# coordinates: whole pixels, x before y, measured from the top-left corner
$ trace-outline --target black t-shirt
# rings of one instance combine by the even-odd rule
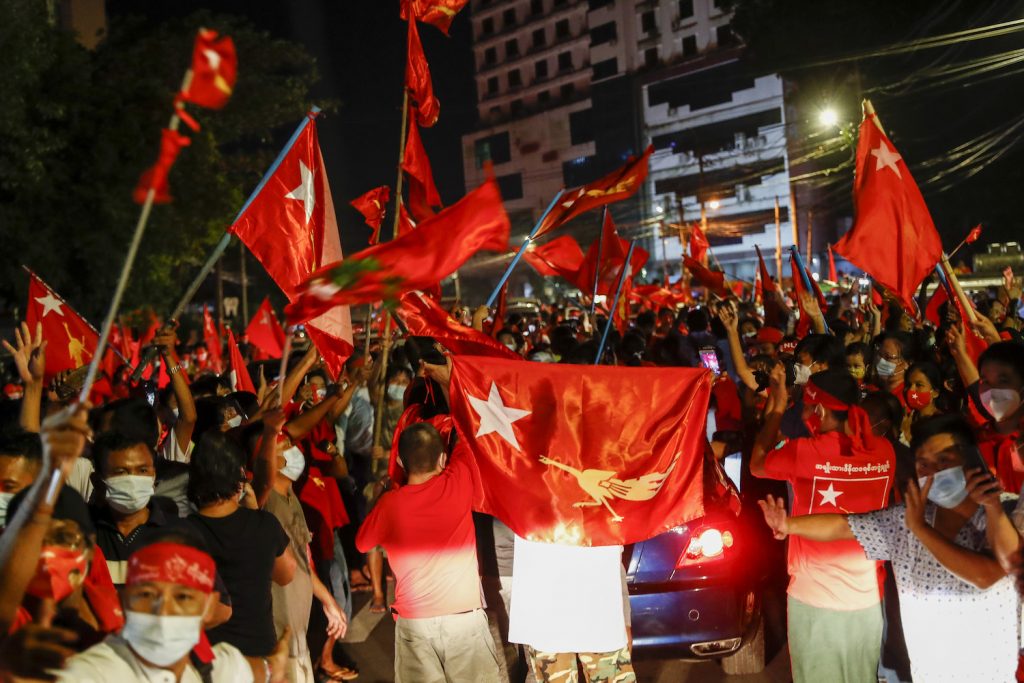
[[[190,516],[187,521],[201,533],[216,564],[218,572],[232,597],[232,615],[228,622],[208,631],[207,635],[211,643],[227,642],[236,647],[246,656],[267,656],[276,644],[271,595],[272,573],[275,559],[285,552],[289,544],[289,538],[276,518],[271,513],[240,508],[236,512],[222,518],[206,517],[198,514]]]

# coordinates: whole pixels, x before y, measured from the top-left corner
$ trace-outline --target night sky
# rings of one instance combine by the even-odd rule
[[[398,18],[398,0],[194,0],[158,1],[110,0],[106,8],[112,21],[125,14],[142,15],[155,22],[170,17],[185,17],[202,8],[217,14],[232,14],[248,18],[257,28],[303,45],[318,63],[321,79],[312,92],[313,97],[340,101],[339,110],[317,121],[345,251],[349,253],[365,247],[369,229],[347,202],[379,184],[394,187],[398,159],[400,114],[406,43],[406,24]],[[477,122],[468,11],[455,18],[448,38],[431,26],[421,25],[420,34],[431,68],[435,92],[442,105],[439,123],[421,133],[444,204],[451,204],[464,194],[460,136]],[[384,225],[384,236],[389,237],[391,215]],[[238,69],[246,69],[242,59]]]

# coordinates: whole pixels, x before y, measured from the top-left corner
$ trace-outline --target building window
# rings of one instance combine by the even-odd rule
[[[510,140],[508,132],[503,132],[476,140],[474,144],[474,148],[477,164],[477,168],[482,168],[483,162],[489,160],[496,164],[506,163],[511,160],[510,149]],[[491,110],[497,109],[500,114],[500,107],[496,107]]]
[[[505,42],[505,47],[506,59],[514,58],[519,56],[518,44],[517,40],[513,39]]]
[[[490,47],[485,50],[484,55],[484,65],[492,65],[496,64],[497,60],[497,52],[495,47]]]
[[[491,117],[499,117],[502,112],[501,106],[494,106],[490,107],[489,114],[490,112]],[[480,168],[481,164],[477,163],[477,168]]]
[[[482,20],[481,33],[485,37],[494,33],[494,23],[493,18],[489,17]]]
[[[544,46],[546,43],[546,35],[544,29],[535,29],[532,34],[532,47],[537,48]]]
[[[538,103],[547,103],[551,100],[550,91],[544,90],[538,93],[537,98]]]
[[[588,5],[589,11],[593,11],[601,8],[606,6],[614,4],[614,0],[589,0]]]
[[[594,64],[592,68],[593,76],[593,80],[599,80],[617,75],[617,58],[612,58]]]
[[[487,91],[486,91],[488,95],[496,95],[498,91],[499,84],[498,77],[494,76],[495,77],[490,77],[487,81]]]
[[[515,88],[522,86],[522,81],[521,74],[519,69],[514,69],[508,72],[508,82],[510,87]]]
[[[501,194],[503,200],[510,200],[521,199],[523,196],[522,173],[518,173],[497,177],[497,181]]]
[[[569,120],[571,144],[576,145],[585,143],[594,140],[593,121],[593,113],[592,108],[570,113]]]
[[[649,68],[657,66],[659,60],[658,49],[659,48],[655,47],[644,50],[644,65]]]
[[[564,99],[569,99],[573,97],[575,93],[575,87],[573,83],[567,83],[569,84],[562,85],[560,89],[560,96]]]
[[[543,5],[543,0],[531,0],[530,9],[531,16],[536,16],[542,14],[544,10]]]
[[[521,114],[524,110],[524,101],[521,99],[515,99],[510,102],[510,113],[513,115]]]
[[[641,32],[647,34],[654,33],[657,29],[655,13],[652,11],[646,11],[641,16]]]
[[[717,45],[720,47],[729,47],[734,45],[737,43],[737,39],[730,26],[726,25],[717,27],[716,31]]]
[[[679,19],[684,20],[694,16],[694,7],[693,0],[679,0],[678,3],[679,15]]]
[[[595,27],[590,30],[590,45],[595,46],[614,41],[617,39],[617,23],[613,21]]]
[[[559,72],[563,72],[572,70],[573,66],[572,56],[571,52],[564,52],[558,55],[558,66]]]
[[[564,19],[557,22],[555,26],[555,35],[556,39],[563,39],[569,37],[570,33],[570,25],[568,19]]]
[[[682,53],[683,57],[688,58],[697,56],[698,52],[697,45],[697,40],[695,35],[684,36],[682,40]]]
[[[503,12],[503,27],[506,29],[513,27],[516,23],[516,15],[514,7],[513,9],[508,9]]]
[[[539,81],[547,79],[549,74],[548,69],[548,64],[546,60],[542,60],[535,63],[535,80]]]
[[[556,7],[560,7],[565,6],[568,2],[568,0],[554,0],[553,6]]]

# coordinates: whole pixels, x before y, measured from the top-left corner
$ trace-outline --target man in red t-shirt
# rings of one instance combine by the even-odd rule
[[[792,440],[777,448],[779,429],[786,402],[784,369],[778,364],[771,374],[771,392],[763,426],[751,453],[751,471],[755,476],[787,481],[792,489],[791,512],[800,515],[830,512],[847,514],[873,511],[887,506],[895,472],[895,452],[887,440],[873,436],[867,414],[858,406],[859,392],[856,381],[844,370],[835,369],[813,374],[804,389],[802,418],[812,437]],[[857,683],[876,680],[882,633],[879,564],[868,560],[859,544],[850,541],[820,542],[791,537],[788,550],[788,568],[791,579],[788,590],[789,641],[794,681]]]
[[[398,437],[398,452],[408,478],[404,486],[383,494],[360,528],[355,542],[363,553],[377,545],[384,546],[397,579],[396,596],[392,608],[396,620],[395,683],[441,680],[470,683],[498,681],[499,674],[496,650],[482,606],[472,509],[481,487],[466,447],[456,445],[451,463],[446,464],[447,458],[439,432],[429,423],[416,423],[403,430]]]

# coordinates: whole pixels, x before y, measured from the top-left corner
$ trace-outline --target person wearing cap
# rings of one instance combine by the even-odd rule
[[[249,683],[271,681],[278,683],[286,680],[287,645],[288,633],[284,634],[273,651],[266,658],[246,657],[232,645],[222,642],[212,646],[212,658],[199,656],[192,650],[209,647],[203,638],[202,625],[204,617],[217,603],[214,581],[216,565],[197,537],[178,531],[155,537],[151,543],[135,550],[128,561],[125,586],[122,596],[125,624],[121,632],[68,659],[61,671],[55,673],[57,682],[94,683],[106,682],[173,683]]]
[[[871,512],[887,506],[895,472],[895,452],[887,440],[873,436],[867,414],[860,408],[857,384],[844,369],[834,369],[813,374],[804,387],[802,417],[810,437],[792,439],[779,447],[781,423],[786,406],[785,370],[777,364],[771,372],[771,390],[763,425],[753,444],[750,467],[754,476],[788,482],[792,488],[791,510],[795,514]],[[882,632],[878,562],[866,559],[862,549],[855,541],[825,542],[795,536],[788,546],[788,633],[793,675],[796,683],[825,681],[857,683],[876,680]]]

